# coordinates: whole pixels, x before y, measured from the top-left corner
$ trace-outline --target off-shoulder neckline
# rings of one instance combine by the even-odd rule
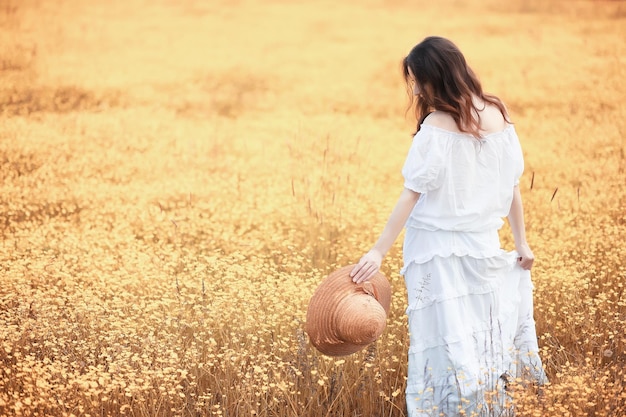
[[[483,136],[479,139],[476,138],[470,134],[465,132],[457,132],[453,131],[443,128],[435,126],[431,124],[426,124],[422,123],[420,127],[420,132],[422,127],[427,127],[440,132],[450,135],[458,136],[467,137],[475,139],[480,140],[484,140],[488,138],[501,135],[506,133],[513,128],[514,124],[509,124],[503,129],[499,131],[489,133]]]

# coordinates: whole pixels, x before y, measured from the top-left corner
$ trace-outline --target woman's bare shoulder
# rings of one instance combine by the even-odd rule
[[[498,108],[493,105],[488,105],[478,111],[478,115],[480,118],[480,133],[486,135],[501,131],[507,127],[508,123]],[[447,131],[457,133],[463,133],[459,128],[452,116],[449,113],[441,111],[434,111],[424,119],[423,124],[446,130]]]
[[[504,129],[508,126],[508,123],[504,116],[498,107],[494,105],[487,105],[483,110],[479,111],[479,113],[481,124],[481,133],[488,134],[498,132]]]
[[[460,132],[456,123],[452,116],[448,113],[441,111],[434,111],[425,118],[423,122],[425,125],[429,125],[449,131],[454,132]]]

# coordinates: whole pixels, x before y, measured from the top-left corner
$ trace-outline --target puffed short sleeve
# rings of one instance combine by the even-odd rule
[[[414,137],[402,170],[402,174],[404,178],[404,186],[407,188],[419,193],[424,193],[439,188],[443,182],[443,146],[442,141],[437,141],[430,132],[420,130]]]

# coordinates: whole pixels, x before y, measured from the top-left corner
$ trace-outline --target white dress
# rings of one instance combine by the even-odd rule
[[[403,253],[404,265],[402,269],[408,292],[408,317],[410,340],[406,397],[409,417],[436,416],[459,416],[462,409],[467,416],[499,415],[509,406],[505,387],[507,382],[517,377],[527,378],[541,385],[547,380],[539,357],[534,319],[530,273],[517,265],[517,253],[501,250],[498,232],[509,212],[515,188],[523,171],[523,154],[513,125],[478,140],[467,134],[452,132],[429,125],[423,125],[415,136],[402,171],[406,188],[422,193],[407,222]]]

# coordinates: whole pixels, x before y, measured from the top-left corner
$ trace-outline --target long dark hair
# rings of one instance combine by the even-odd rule
[[[403,61],[403,71],[411,102],[410,106],[415,105],[415,114],[418,121],[417,132],[425,118],[431,111],[438,110],[448,113],[453,117],[460,131],[472,134],[475,138],[480,138],[480,117],[478,111],[472,99],[474,95],[483,101],[494,105],[499,109],[506,121],[510,123],[505,107],[498,97],[483,92],[482,87],[476,75],[467,64],[463,55],[456,45],[449,40],[441,37],[432,36],[426,38],[414,47]],[[411,72],[420,89],[420,95],[414,97],[411,85],[413,81]]]

